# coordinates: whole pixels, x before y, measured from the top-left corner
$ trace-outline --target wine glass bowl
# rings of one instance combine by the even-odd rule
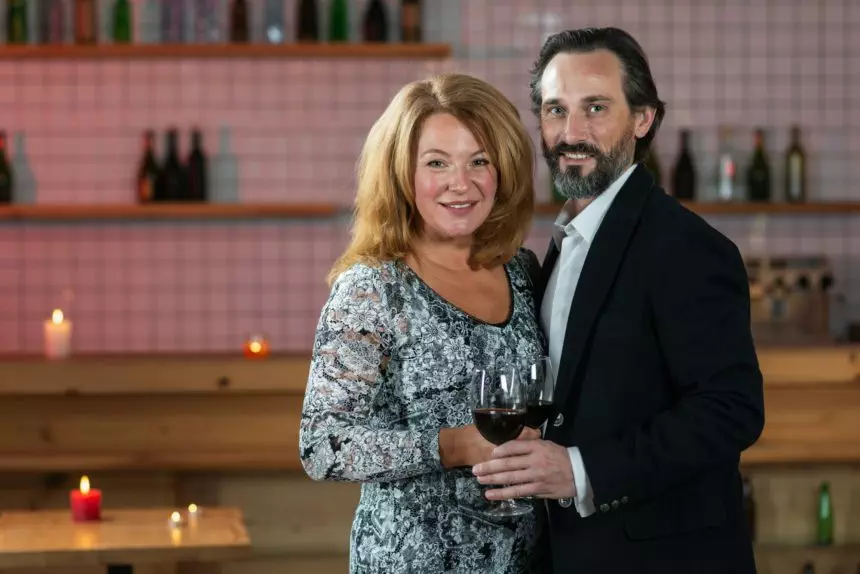
[[[547,420],[553,407],[555,384],[555,379],[550,359],[544,355],[534,360],[530,365],[528,371],[527,394],[527,401],[526,426],[533,428],[540,428]]]

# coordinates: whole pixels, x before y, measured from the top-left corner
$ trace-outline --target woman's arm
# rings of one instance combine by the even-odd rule
[[[382,270],[359,265],[345,272],[334,286],[318,324],[300,426],[300,456],[306,473],[315,480],[370,482],[397,480],[444,469],[440,455],[439,430],[388,430],[373,428],[369,423],[375,398],[383,381],[384,368],[389,358],[392,336],[391,310],[386,301]]]

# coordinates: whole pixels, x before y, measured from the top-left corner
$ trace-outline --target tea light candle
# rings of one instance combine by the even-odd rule
[[[265,358],[269,353],[269,346],[268,342],[264,337],[257,335],[251,337],[245,342],[244,349],[244,355],[248,358]]]
[[[176,511],[171,513],[168,523],[169,522],[170,527],[175,528],[181,526],[182,522],[182,518],[180,513]]]
[[[90,488],[90,483],[89,479],[86,475],[81,477],[80,482],[80,489],[70,491],[70,503],[73,521],[76,522],[97,521],[101,519],[101,508],[102,494],[100,490]]]
[[[188,505],[188,514],[190,518],[195,518],[199,516],[200,509],[199,508],[196,504],[193,503]]]
[[[54,309],[51,319],[45,321],[44,326],[45,350],[46,357],[50,359],[62,359],[68,357],[71,351],[71,345],[72,323],[64,318],[63,312],[59,309]]]

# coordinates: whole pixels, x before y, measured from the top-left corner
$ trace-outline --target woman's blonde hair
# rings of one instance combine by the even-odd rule
[[[498,172],[497,190],[493,207],[485,222],[476,230],[470,264],[474,268],[495,266],[511,259],[523,242],[531,224],[534,205],[533,175],[534,163],[534,147],[515,106],[496,88],[484,81],[469,75],[451,72],[408,84],[397,93],[381,116],[373,125],[364,144],[357,168],[357,191],[354,208],[351,242],[330,271],[328,278],[329,285],[345,270],[356,263],[374,264],[401,259],[411,251],[414,239],[421,231],[421,220],[415,204],[414,191],[417,145],[423,122],[432,114],[445,113],[452,115],[470,130]]]

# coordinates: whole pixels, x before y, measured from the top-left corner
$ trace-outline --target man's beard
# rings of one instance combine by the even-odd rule
[[[542,149],[555,185],[561,195],[570,199],[591,199],[600,195],[631,165],[635,149],[634,127],[632,123],[613,147],[605,153],[595,146],[584,142],[573,144],[560,143],[550,150],[542,137]],[[569,166],[562,172],[559,163],[560,157],[566,153],[582,153],[590,155],[595,161],[595,168],[586,175],[581,174],[584,166]]]

